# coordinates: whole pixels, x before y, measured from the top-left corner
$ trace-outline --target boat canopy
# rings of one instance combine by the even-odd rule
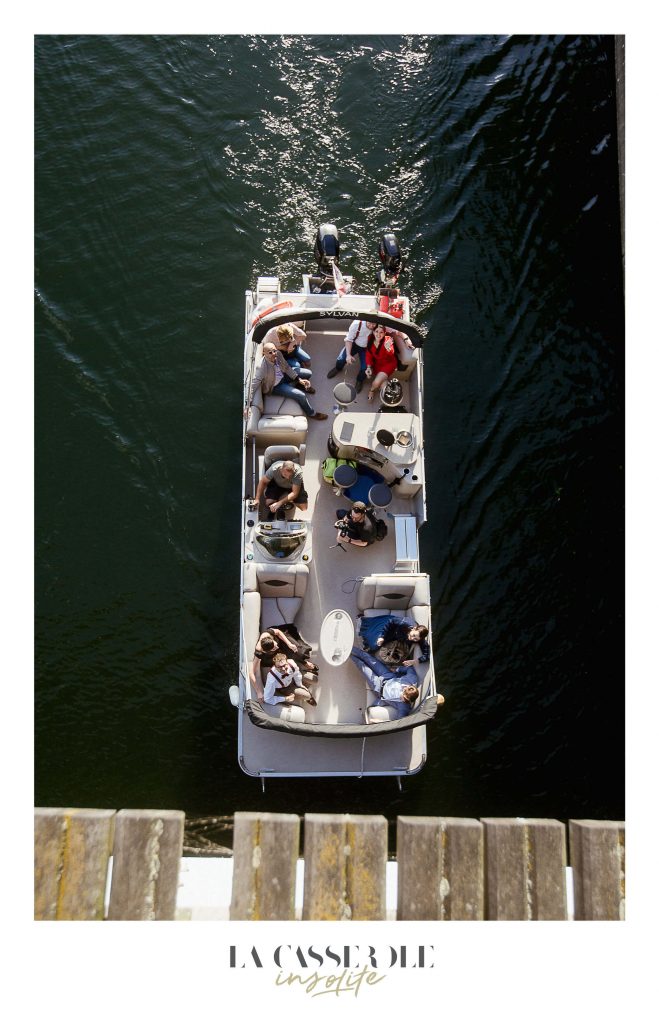
[[[381,311],[372,311],[356,310],[341,306],[325,308],[302,307],[280,309],[259,320],[253,328],[252,341],[258,345],[269,329],[291,322],[318,320],[358,320],[378,323],[404,333],[408,336],[414,346],[418,348],[422,347],[424,340],[424,334],[420,326]]]
[[[273,717],[262,709],[259,703],[251,699],[246,701],[247,714],[254,725],[262,728],[310,737],[322,737],[342,739],[349,737],[367,737],[412,729],[426,724],[435,716],[438,707],[436,695],[425,699],[418,708],[405,717],[391,721],[366,724],[317,724],[287,721]]]

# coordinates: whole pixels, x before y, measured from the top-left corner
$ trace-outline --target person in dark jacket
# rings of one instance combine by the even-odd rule
[[[409,650],[410,656],[401,663],[406,666],[414,665],[428,661],[430,656],[430,647],[427,639],[428,635],[428,628],[417,623],[411,618],[391,615],[362,618],[360,633],[366,650],[376,653],[385,644],[395,640],[409,644]],[[414,652],[417,647],[419,652]]]

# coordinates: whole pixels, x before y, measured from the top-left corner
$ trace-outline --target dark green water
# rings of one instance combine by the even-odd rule
[[[624,818],[623,477],[624,327],[612,37],[44,37],[35,44],[36,92],[36,804],[43,805],[182,808],[190,816],[253,810]],[[237,671],[243,295],[259,273],[277,274],[292,288],[311,266],[314,230],[326,218],[338,223],[343,243],[342,269],[370,290],[380,231],[393,227],[410,259],[405,284],[417,317],[429,330],[425,363],[429,522],[422,538],[423,567],[431,573],[436,668],[447,703],[429,737],[429,764],[398,793],[393,780],[269,782],[266,795],[236,765],[235,717],[226,693]]]

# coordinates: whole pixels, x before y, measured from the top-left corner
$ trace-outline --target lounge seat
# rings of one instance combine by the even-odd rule
[[[427,574],[365,576],[357,592],[357,607],[364,617],[373,617],[389,614],[412,618],[421,625],[426,625],[430,631],[430,607],[429,578]],[[431,659],[418,665],[419,687],[421,698],[430,692],[434,692],[434,673]],[[365,722],[370,723],[390,720],[389,708],[379,706],[375,707],[371,705],[365,709]],[[375,701],[375,696],[369,688],[368,695]]]
[[[267,448],[262,456],[259,456],[259,464],[258,479],[262,478],[268,468],[274,463],[280,461],[291,461],[301,466],[304,465],[306,445],[302,444],[299,448],[293,445],[272,445]],[[294,519],[298,513],[296,508],[292,507],[285,512],[287,520]],[[267,510],[263,497],[258,513],[261,518],[265,517]]]
[[[247,418],[247,437],[257,436],[263,445],[289,444],[300,445],[306,440],[307,430],[307,419],[297,402],[287,397],[269,394],[264,397],[259,387],[256,392]],[[262,343],[258,346],[255,358],[255,366],[259,365],[263,357]]]
[[[307,564],[287,565],[274,565],[252,562],[245,566],[243,601],[243,620],[244,656],[248,666],[252,661],[255,647],[262,629],[275,625],[294,622],[301,606],[308,582],[309,570]],[[283,718],[281,709],[284,705],[265,705],[267,712]],[[285,720],[304,721],[295,716]]]
[[[254,400],[250,408],[247,423],[247,437],[258,437],[260,443],[266,445],[291,444],[299,446],[305,442],[307,434],[307,418],[301,411],[300,406],[294,400],[281,396],[267,395],[264,403],[260,387],[254,396]]]

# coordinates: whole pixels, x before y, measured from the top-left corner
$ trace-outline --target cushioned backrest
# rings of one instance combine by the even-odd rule
[[[243,595],[243,631],[245,650],[245,657],[250,664],[254,656],[254,652],[260,633],[261,603],[261,599],[259,594],[255,592],[248,592]]]
[[[267,712],[271,717],[287,721],[300,723],[305,721],[305,713],[304,709],[294,704],[278,704],[274,705],[262,704],[263,710]]]
[[[259,592],[263,598],[290,598],[295,597],[302,598],[305,593],[310,569],[305,564],[287,565],[270,565],[261,563],[256,565],[256,573]]]
[[[420,605],[413,605],[407,610],[407,615],[419,624],[430,628],[430,610],[428,605],[418,606]]]
[[[373,607],[377,609],[398,609],[405,610],[409,605],[410,600],[414,592],[414,586],[410,585],[390,585],[385,588],[376,589]]]
[[[258,582],[256,570],[257,563],[252,561],[246,563],[244,566],[243,579],[243,592],[253,592],[258,590]]]
[[[300,463],[300,453],[298,447],[291,445],[272,445],[267,448],[264,453],[264,469],[268,469],[274,462],[290,460],[296,463]]]
[[[415,605],[429,605],[429,583],[427,574],[410,575],[396,574],[392,575],[366,577],[360,585],[357,595],[357,606],[360,611],[371,609],[396,610],[405,610]]]

